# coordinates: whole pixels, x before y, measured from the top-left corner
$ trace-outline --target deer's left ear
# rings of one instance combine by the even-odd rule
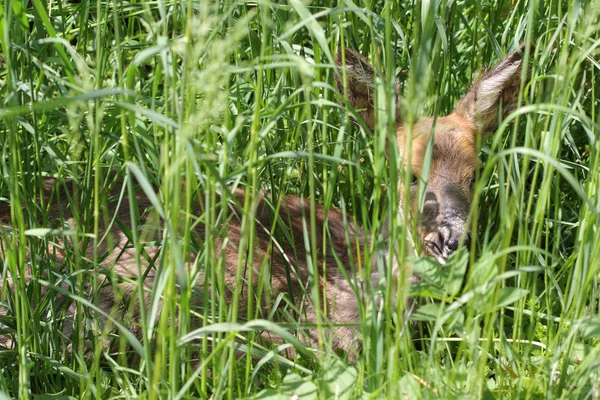
[[[370,130],[373,131],[375,126],[375,73],[370,63],[359,54],[346,47],[343,58],[341,51],[337,53],[336,64],[339,70],[334,76],[340,93],[345,94],[344,87],[341,77],[343,68],[346,71],[347,87],[346,93],[348,102],[358,113]],[[399,94],[399,82],[396,81],[395,89],[396,93],[396,123],[400,123]],[[345,63],[341,62],[344,57]]]
[[[522,43],[519,50],[513,51],[494,67],[484,72],[479,79],[475,81],[468,93],[458,102],[454,111],[475,123],[480,132],[491,132],[497,128],[501,111],[502,119],[518,107],[518,97],[521,84],[522,68],[522,57],[527,45]],[[531,53],[533,53],[534,46],[530,45]],[[526,75],[528,81],[529,77],[529,71]]]

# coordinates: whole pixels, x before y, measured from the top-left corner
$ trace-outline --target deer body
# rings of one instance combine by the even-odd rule
[[[306,221],[310,212],[309,202],[298,197],[288,196],[279,199],[253,198],[255,240],[250,265],[245,264],[246,253],[241,254],[244,234],[242,230],[244,191],[239,189],[216,202],[227,208],[228,221],[216,226],[195,225],[194,230],[200,239],[214,241],[215,255],[223,265],[223,283],[229,300],[237,289],[241,298],[239,314],[251,318],[244,306],[248,301],[248,296],[257,296],[257,292],[246,287],[249,281],[254,290],[260,278],[270,288],[252,301],[267,310],[281,293],[286,294],[290,310],[302,321],[316,324],[315,301],[310,295],[309,283],[311,279],[319,284],[320,301],[320,308],[327,311],[325,317],[334,323],[356,323],[360,322],[359,299],[370,284],[375,286],[379,276],[363,282],[356,277],[355,266],[365,244],[365,233],[340,211],[316,206],[316,255],[306,251]],[[457,105],[454,114],[436,119],[425,119],[412,127],[404,127],[398,117],[397,142],[404,166],[410,166],[416,178],[420,178],[426,151],[430,138],[433,145],[424,209],[419,212],[417,185],[412,185],[409,199],[400,191],[401,209],[408,200],[424,252],[442,262],[463,243],[468,244],[470,235],[467,223],[473,193],[472,182],[477,162],[476,135],[496,128],[500,109],[504,115],[516,108],[521,72],[521,58],[518,52],[513,52],[492,69],[483,75]],[[155,283],[149,266],[157,265],[161,255],[159,247],[153,244],[164,236],[164,223],[152,209],[151,203],[140,189],[136,203],[141,217],[137,232],[142,241],[148,244],[141,252],[131,245],[130,234],[122,229],[123,224],[131,230],[131,207],[126,195],[118,202],[121,186],[116,185],[101,214],[97,248],[91,240],[85,251],[87,260],[102,259],[95,273],[99,282],[109,278],[97,294],[98,307],[108,315],[115,315],[125,300],[133,300],[117,318],[130,321],[133,333],[141,337],[139,308],[136,303],[138,285],[129,279],[139,277],[139,266],[148,274],[142,285],[150,289]],[[370,129],[374,129],[373,70],[369,63],[356,53],[346,49],[344,56],[337,55],[340,68],[344,57],[347,81],[346,89],[338,78],[338,86]],[[54,220],[71,221],[74,217],[67,193],[73,190],[72,184],[59,186],[54,180],[47,179],[43,196],[56,207],[47,222],[38,221],[43,226],[52,226]],[[352,359],[358,348],[353,329],[347,326],[333,327],[332,348],[347,350]],[[70,236],[54,240],[57,245],[49,245],[49,252],[58,269],[68,255],[64,250],[72,245]],[[10,206],[3,202],[0,206],[0,217],[5,228],[10,225]],[[0,284],[0,293],[8,294],[1,285],[13,286],[15,277],[9,275],[4,267]],[[193,286],[201,287],[208,280],[201,272],[190,278]],[[192,209],[200,215],[205,206],[201,199],[195,199]],[[3,260],[12,242],[3,236],[1,241]],[[316,330],[309,330],[304,340],[313,344],[317,341]],[[0,346],[12,346],[10,335],[0,336]],[[68,338],[72,325],[68,318],[63,329]],[[191,253],[187,267],[192,270],[196,255]],[[10,310],[0,304],[0,320]],[[71,303],[67,313],[74,313],[76,308]],[[273,209],[280,201],[280,211],[276,214]],[[146,304],[151,300],[146,292],[143,297]],[[64,283],[58,282],[56,286],[69,287]],[[192,300],[199,304],[201,295]],[[395,265],[394,276],[401,266]],[[317,265],[312,266],[313,255]],[[29,268],[32,276],[37,274]]]

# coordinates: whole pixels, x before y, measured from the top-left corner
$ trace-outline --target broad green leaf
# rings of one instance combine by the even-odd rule
[[[509,305],[523,298],[529,294],[529,290],[511,287],[501,288],[498,294],[496,303],[492,306],[490,311],[497,310],[504,307]]]
[[[460,250],[449,258],[447,263],[443,266],[434,259],[427,257],[412,257],[407,260],[412,268],[414,273],[421,278],[421,282],[411,289],[412,295],[429,296],[439,300],[446,299],[451,299],[457,296],[462,286],[468,263],[468,254],[465,250]]]
[[[429,257],[410,257],[408,261],[414,273],[420,277],[423,283],[427,283],[439,288],[441,288],[444,282],[444,275],[443,266],[435,260]]]
[[[447,328],[451,328],[457,325],[462,326],[464,322],[464,314],[460,308],[450,307],[446,305],[445,309],[441,310],[442,305],[439,302],[426,304],[420,307],[413,313],[410,316],[410,320],[415,321],[432,322],[436,322],[440,323]]]
[[[396,386],[398,391],[397,394],[397,398],[410,400],[422,398],[421,385],[410,373],[406,373],[398,382]]]
[[[313,383],[303,378],[299,375],[294,373],[286,375],[279,387],[275,389],[267,389],[260,392],[256,395],[249,398],[249,399],[262,400],[287,400],[291,399],[304,400],[310,400],[318,398],[317,386]]]
[[[410,315],[410,319],[416,321],[433,321],[437,320],[440,314],[440,303],[430,303],[419,307],[418,307],[416,311]]]
[[[324,371],[324,375],[323,378],[325,381],[328,393],[332,398],[339,399],[351,399],[355,388],[358,374],[355,368],[337,359],[333,359],[332,363],[328,363],[323,367]]]
[[[600,337],[600,316],[597,315],[592,317],[584,319],[580,324],[578,324],[581,336],[585,338],[591,338]]]

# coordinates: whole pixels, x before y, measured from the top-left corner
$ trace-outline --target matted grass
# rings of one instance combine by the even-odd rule
[[[237,398],[249,396],[315,398],[597,398],[599,391],[600,206],[599,83],[599,2],[536,1],[340,2],[154,2],[5,0],[0,13],[0,118],[1,202],[11,203],[10,214],[3,215],[2,279],[15,279],[15,293],[1,292],[0,302],[9,309],[0,318],[0,334],[12,335],[13,345],[0,349],[0,398],[48,395],[81,398]],[[382,295],[387,306],[379,309],[366,299],[359,330],[364,349],[354,365],[322,346],[316,357],[300,344],[294,361],[276,355],[260,337],[262,331],[284,332],[291,327],[271,321],[254,306],[249,313],[260,320],[247,322],[216,292],[206,292],[206,307],[195,309],[176,272],[196,253],[193,271],[204,273],[211,285],[224,285],[212,238],[198,239],[189,232],[195,222],[220,227],[223,216],[215,212],[216,193],[229,185],[244,187],[250,199],[261,189],[275,198],[280,194],[300,194],[314,203],[343,209],[370,232],[380,232],[388,210],[396,210],[399,161],[387,158],[386,136],[393,134],[386,109],[393,104],[393,83],[396,76],[402,81],[404,119],[408,124],[422,115],[446,115],[473,81],[476,71],[497,61],[521,42],[536,44],[527,60],[533,75],[522,91],[523,105],[483,142],[472,220],[474,243],[470,253],[462,252],[426,280],[429,286],[413,293],[423,306],[409,318],[424,322],[414,325],[404,312],[409,288],[394,291],[389,271]],[[100,321],[95,298],[82,298],[85,287],[102,285],[93,272],[105,255],[86,258],[81,252],[98,231],[98,212],[106,202],[111,170],[147,188],[157,187],[155,201],[169,216],[157,273],[162,279],[152,296],[165,298],[162,312],[156,317],[157,302],[144,309],[140,323],[146,333],[139,341],[120,329],[122,352],[105,352],[98,328],[83,325],[82,314]],[[333,83],[333,56],[343,46],[361,51],[380,73],[377,89],[380,111],[374,136],[353,124]],[[68,260],[58,266],[45,245],[57,239],[57,232],[35,230],[51,211],[36,199],[45,177],[77,180],[82,190],[72,195],[78,217],[74,231],[90,233],[74,242]],[[395,216],[390,239],[371,234],[365,258],[376,257],[381,246],[400,249],[397,256],[419,272],[430,268],[427,259],[407,258],[409,229]],[[65,282],[79,307],[72,338],[60,333],[65,311],[44,288]],[[202,194],[208,206],[203,215],[184,213],[191,199]],[[191,327],[190,314],[196,312],[204,323],[200,330]],[[126,356],[127,342],[139,356],[134,363]],[[85,335],[92,335],[92,349],[83,352]],[[25,280],[29,267],[39,279]],[[131,184],[120,195],[133,196]],[[360,273],[370,276],[368,264]]]

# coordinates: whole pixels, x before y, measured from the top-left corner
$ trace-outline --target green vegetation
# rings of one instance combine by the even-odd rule
[[[45,395],[80,398],[289,398],[293,393],[302,398],[597,398],[600,390],[600,317],[598,313],[600,268],[600,80],[600,3],[596,1],[517,1],[366,2],[269,2],[77,1],[5,0],[0,11],[0,169],[0,202],[11,204],[10,215],[1,215],[3,234],[1,275],[15,279],[15,292],[1,292],[0,335],[10,334],[15,343],[0,350],[0,399]],[[443,269],[425,259],[407,258],[406,237],[410,232],[399,222],[390,241],[370,234],[365,257],[370,260],[384,244],[401,248],[398,256],[423,275],[425,285],[412,290],[423,306],[409,318],[424,321],[416,325],[404,315],[408,288],[392,291],[391,279],[383,295],[387,306],[380,310],[367,299],[359,328],[364,350],[353,365],[325,347],[313,357],[301,347],[292,361],[271,352],[259,333],[289,329],[252,308],[261,321],[247,322],[214,291],[207,307],[194,308],[175,274],[193,254],[198,254],[194,268],[222,285],[222,265],[215,256],[214,241],[193,236],[189,227],[201,221],[217,227],[222,221],[213,206],[197,215],[184,212],[190,200],[201,195],[214,206],[216,192],[228,186],[244,187],[250,199],[261,189],[275,198],[280,194],[300,194],[314,203],[343,209],[370,232],[380,232],[387,210],[396,210],[399,161],[386,158],[386,137],[395,133],[388,118],[396,76],[402,81],[404,121],[410,122],[422,115],[446,115],[473,81],[476,71],[497,61],[522,41],[537,45],[528,58],[533,78],[522,90],[524,106],[511,115],[483,144],[472,219],[474,243],[470,253],[458,253]],[[135,362],[123,354],[137,339],[120,329],[122,353],[104,351],[97,327],[84,325],[81,314],[99,320],[95,298],[82,297],[86,287],[104,284],[92,277],[104,254],[88,259],[81,253],[98,228],[98,211],[106,201],[110,170],[156,191],[156,199],[169,217],[157,273],[164,277],[152,296],[165,298],[163,310],[155,321],[156,302],[144,311],[141,326],[151,326],[134,348],[140,355]],[[381,73],[377,82],[379,127],[373,135],[354,125],[333,83],[335,53],[344,46],[359,50]],[[79,213],[72,230],[80,232],[63,264],[56,263],[46,247],[63,234],[30,228],[65,227],[65,220],[45,224],[51,211],[37,200],[45,177],[78,180],[82,189],[74,194]],[[47,282],[68,282],[66,293],[78,303],[75,333],[93,340],[87,353],[77,338],[61,334],[65,311]],[[195,312],[204,326],[194,330],[186,318]],[[36,279],[24,279],[30,266]],[[120,195],[131,196],[132,185]]]

